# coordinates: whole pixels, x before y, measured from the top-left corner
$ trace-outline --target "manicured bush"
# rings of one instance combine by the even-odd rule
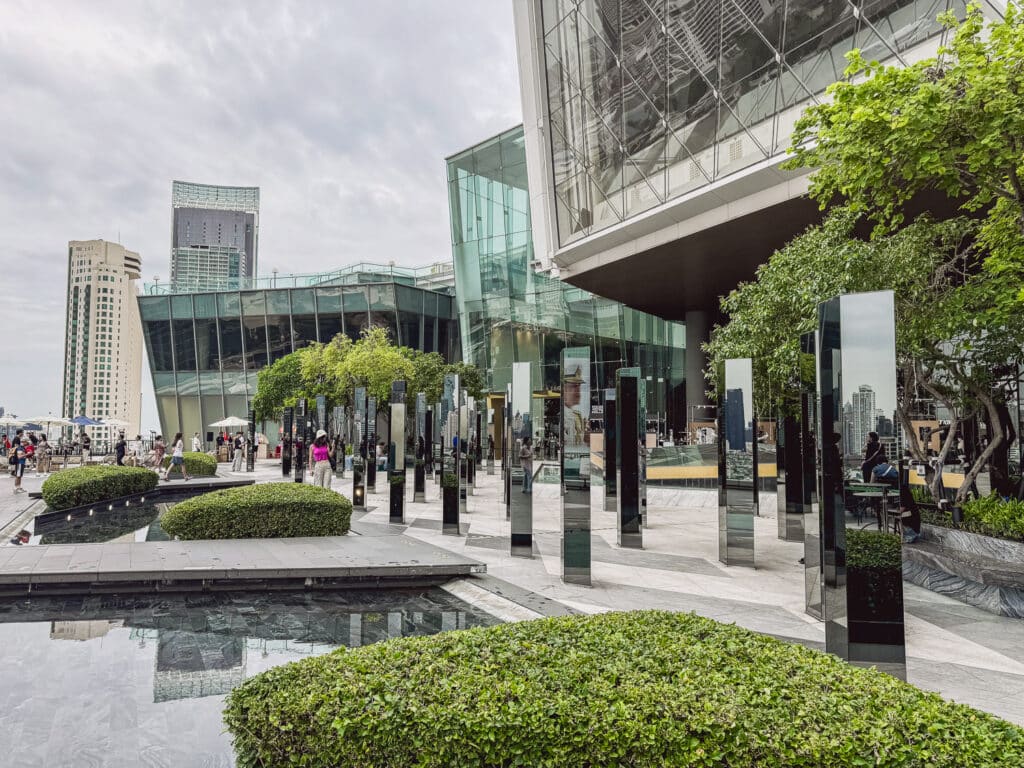
[[[212,476],[216,475],[217,465],[217,461],[215,457],[205,453],[195,452],[184,452],[183,455],[185,470],[189,475],[202,476]],[[171,464],[171,456],[166,456],[163,461],[163,466],[165,469]]]
[[[442,475],[441,484],[442,489],[457,489],[459,486],[459,480],[457,474],[446,472]]]
[[[1024,766],[1024,730],[993,716],[945,700],[875,670],[856,669],[836,657],[689,614],[645,611],[555,618],[390,641],[276,667],[244,682],[229,695],[225,712],[240,767],[302,765],[308,768],[358,766],[478,767],[517,766],[589,766],[758,768],[814,766]]]
[[[188,539],[283,538],[287,537],[343,535],[349,531],[352,508],[350,500],[334,491],[310,485],[294,483],[271,483],[226,489],[205,494],[184,501],[169,509],[161,519],[161,527],[168,535]]]
[[[845,531],[846,541],[846,562],[849,567],[881,569],[901,569],[902,561],[901,538],[897,535],[889,532],[853,529],[849,528]]]
[[[50,509],[57,511],[150,491],[157,486],[158,480],[156,473],[146,468],[102,465],[65,469],[49,476],[42,485],[42,497]]]

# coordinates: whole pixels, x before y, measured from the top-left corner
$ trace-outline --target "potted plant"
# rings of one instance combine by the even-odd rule
[[[879,643],[903,645],[903,619],[902,558],[901,542],[898,535],[881,531],[846,529],[847,609],[850,642]]]

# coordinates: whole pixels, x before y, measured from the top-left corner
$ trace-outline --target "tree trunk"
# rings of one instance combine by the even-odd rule
[[[956,495],[956,503],[961,504],[965,501],[970,488],[975,483],[976,479],[991,457],[1006,439],[1003,430],[998,430],[990,438],[989,443],[973,463],[970,469],[966,474]],[[991,423],[1000,424],[1000,415],[996,406],[995,400],[990,393],[976,392],[976,398],[983,403]]]

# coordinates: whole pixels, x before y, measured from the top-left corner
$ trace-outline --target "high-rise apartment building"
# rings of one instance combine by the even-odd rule
[[[141,276],[140,256],[119,244],[100,240],[68,242],[68,262],[65,357],[63,399],[63,415],[68,418],[84,415],[97,419],[127,422],[126,432],[138,433],[141,415],[142,332],[137,297],[137,282]]]
[[[174,181],[172,185],[172,222],[171,283],[178,290],[226,290],[244,288],[257,272],[258,242],[259,188],[223,186]]]

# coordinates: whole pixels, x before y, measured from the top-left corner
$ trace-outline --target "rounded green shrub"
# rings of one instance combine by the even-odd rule
[[[328,489],[298,483],[271,483],[218,490],[189,499],[177,504],[167,511],[161,519],[161,527],[168,535],[186,539],[217,539],[272,538],[344,535],[350,528],[352,506],[349,499]]]
[[[947,701],[880,672],[852,667],[836,657],[690,614],[644,611],[555,618],[396,640],[333,653],[274,668],[242,683],[228,698],[224,715],[241,768],[300,764],[309,768],[359,766],[461,766],[633,767],[700,766],[711,768],[831,766],[948,767],[1024,765],[1024,730],[995,717]]]
[[[216,475],[217,465],[217,461],[215,457],[206,453],[194,452],[184,452],[183,455],[185,470],[189,475],[202,476],[212,476]],[[171,460],[171,456],[166,456],[163,461],[162,465],[165,469],[170,466]]]
[[[158,475],[150,469],[138,467],[96,465],[62,470],[49,476],[44,482],[41,489],[43,499],[50,509],[57,511],[150,491],[158,485]]]

